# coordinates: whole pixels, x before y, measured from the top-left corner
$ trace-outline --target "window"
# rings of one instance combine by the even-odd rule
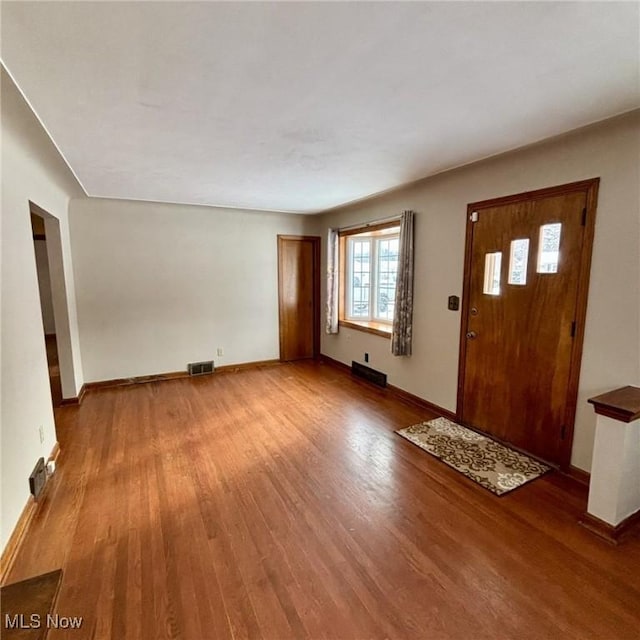
[[[341,238],[344,269],[342,274],[341,283],[343,294],[342,320],[362,326],[370,326],[383,333],[389,333],[394,314],[396,281],[399,249],[399,226],[384,226],[375,230],[358,230]]]
[[[498,296],[500,295],[501,261],[502,253],[500,252],[494,252],[485,254],[485,265],[484,278],[483,293],[487,295]]]
[[[527,270],[529,247],[529,238],[519,239],[511,241],[510,255],[508,284],[513,285],[526,285],[527,275]]]
[[[562,223],[552,223],[541,226],[540,230],[539,249],[537,271],[539,273],[557,273],[558,269],[561,231]]]

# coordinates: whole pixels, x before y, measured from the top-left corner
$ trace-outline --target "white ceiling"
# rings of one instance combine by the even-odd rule
[[[311,213],[377,193],[437,172],[509,150],[640,106],[639,54],[639,7],[638,3],[350,2],[341,3],[39,2],[2,2],[1,56],[4,63],[89,195]]]

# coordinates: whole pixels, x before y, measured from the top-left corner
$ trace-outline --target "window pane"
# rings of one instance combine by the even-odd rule
[[[360,317],[367,318],[370,316],[370,303],[369,299],[370,277],[370,265],[371,247],[369,239],[354,239],[351,242],[350,297],[350,303],[349,316],[356,318]]]
[[[562,223],[553,223],[541,226],[540,232],[539,247],[537,270],[538,273],[556,273],[558,269],[561,229]]]
[[[485,267],[483,292],[488,295],[494,295],[496,296],[500,294],[501,262],[502,252],[495,252],[493,253],[487,253],[485,257]]]
[[[377,272],[377,280],[375,310],[375,317],[380,320],[393,321],[395,302],[395,292],[399,246],[399,240],[396,236],[391,238],[382,238],[377,241],[377,255],[378,259]]]
[[[518,239],[511,242],[509,270],[509,274],[508,283],[512,285],[525,285],[526,283],[529,246],[529,238],[525,239]]]

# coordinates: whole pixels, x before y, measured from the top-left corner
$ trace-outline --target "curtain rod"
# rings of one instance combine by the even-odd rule
[[[342,227],[337,228],[337,232],[346,231],[352,229],[360,228],[364,228],[375,225],[393,221],[397,221],[400,222],[401,217],[398,215],[390,217],[371,221],[363,223],[359,223]]]

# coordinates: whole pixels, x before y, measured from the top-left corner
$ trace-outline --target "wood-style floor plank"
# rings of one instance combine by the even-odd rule
[[[61,452],[57,470],[10,575],[11,582],[59,568],[65,570],[56,611],[62,615],[85,617],[82,631],[51,631],[49,638],[236,640],[241,638],[296,639],[426,638],[431,639],[638,639],[640,635],[640,539],[634,537],[616,549],[576,524],[586,505],[586,491],[561,475],[552,474],[498,498],[392,432],[433,416],[327,364],[303,362],[254,370],[91,391],[80,406],[55,409]]]

